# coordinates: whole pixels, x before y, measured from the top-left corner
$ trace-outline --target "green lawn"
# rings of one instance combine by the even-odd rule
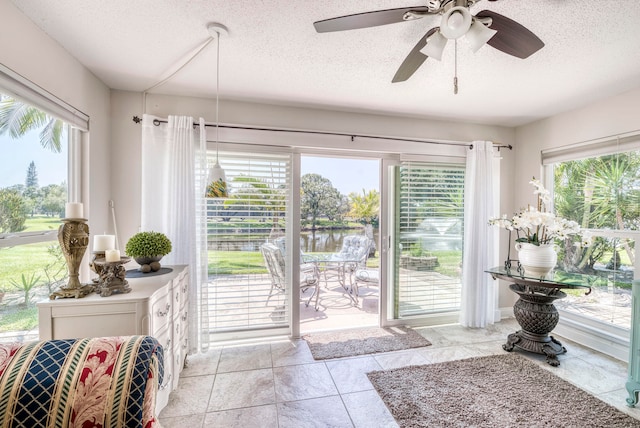
[[[11,308],[7,307],[6,309],[0,310],[0,326],[2,326],[2,331],[17,331],[30,330],[34,328],[38,325],[38,317],[37,308],[33,306],[28,307],[16,306]]]
[[[28,217],[25,223],[26,229],[23,231],[32,231],[53,230],[57,230],[61,223],[60,217],[33,216],[35,217]]]
[[[34,272],[36,278],[40,276],[40,282],[44,285],[46,278],[44,267],[51,263],[54,259],[47,251],[48,247],[57,244],[57,233],[51,234],[51,241],[47,242],[24,245],[14,247],[0,248],[0,290],[11,292],[17,290],[12,282],[21,283],[21,275],[23,274],[29,279]],[[49,230],[56,231],[58,227],[61,223],[59,218],[54,218],[42,216],[36,216],[32,218],[27,218],[26,225],[26,231],[45,230]]]

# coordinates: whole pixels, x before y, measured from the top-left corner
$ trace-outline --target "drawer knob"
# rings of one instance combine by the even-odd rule
[[[159,310],[157,314],[159,317],[163,317],[168,315],[170,310],[171,306],[168,302],[166,305],[165,311],[163,311]]]
[[[167,381],[162,385],[159,386],[159,390],[163,390],[165,389],[171,384],[172,374],[169,374],[168,378],[167,376]]]

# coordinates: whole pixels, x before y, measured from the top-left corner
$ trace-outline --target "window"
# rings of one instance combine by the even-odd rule
[[[631,284],[635,274],[635,243],[640,232],[640,150],[630,149],[628,141],[624,151],[619,150],[622,146],[613,141],[608,144],[609,149],[602,154],[596,153],[586,158],[548,162],[549,179],[553,181],[554,209],[561,216],[577,222],[594,235],[592,245],[584,248],[575,246],[573,242],[566,242],[559,251],[559,266],[562,270],[582,272],[598,276],[602,279],[593,286],[590,294],[568,292],[568,297],[557,302],[556,306],[561,310],[587,318],[591,321],[627,330],[630,326],[631,302]],[[601,152],[607,144],[599,146]]]
[[[0,148],[3,154],[0,158],[0,330],[3,334],[0,340],[4,341],[36,339],[38,322],[35,301],[47,298],[50,293],[66,282],[67,267],[57,240],[57,231],[68,200],[79,201],[80,189],[79,170],[81,131],[88,131],[88,117],[0,64]]]

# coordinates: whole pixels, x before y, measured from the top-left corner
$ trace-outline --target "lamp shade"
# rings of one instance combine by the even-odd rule
[[[440,61],[442,58],[442,54],[445,47],[447,43],[448,39],[443,36],[440,32],[441,31],[437,31],[427,38],[427,42],[424,48],[422,48],[420,52],[427,56]]]
[[[205,198],[224,198],[228,197],[228,190],[225,172],[224,171],[217,161],[216,161],[215,165],[209,170],[207,182]]]
[[[456,39],[468,32],[472,22],[472,16],[467,8],[459,6],[457,7],[453,7],[443,14],[440,29],[441,34],[448,39]]]
[[[490,40],[498,31],[489,28],[477,20],[474,19],[472,24],[469,30],[465,35],[465,39],[469,41],[471,48],[474,53],[476,52]]]

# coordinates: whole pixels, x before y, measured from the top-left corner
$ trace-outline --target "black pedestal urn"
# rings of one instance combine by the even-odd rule
[[[556,366],[559,364],[556,356],[567,351],[561,343],[548,334],[555,328],[559,320],[559,314],[553,303],[557,299],[566,297],[565,293],[557,289],[527,286],[519,284],[510,284],[509,288],[520,297],[514,306],[514,315],[522,330],[509,335],[507,342],[502,348],[508,351],[513,350],[514,346],[528,351],[546,355],[548,364]]]

